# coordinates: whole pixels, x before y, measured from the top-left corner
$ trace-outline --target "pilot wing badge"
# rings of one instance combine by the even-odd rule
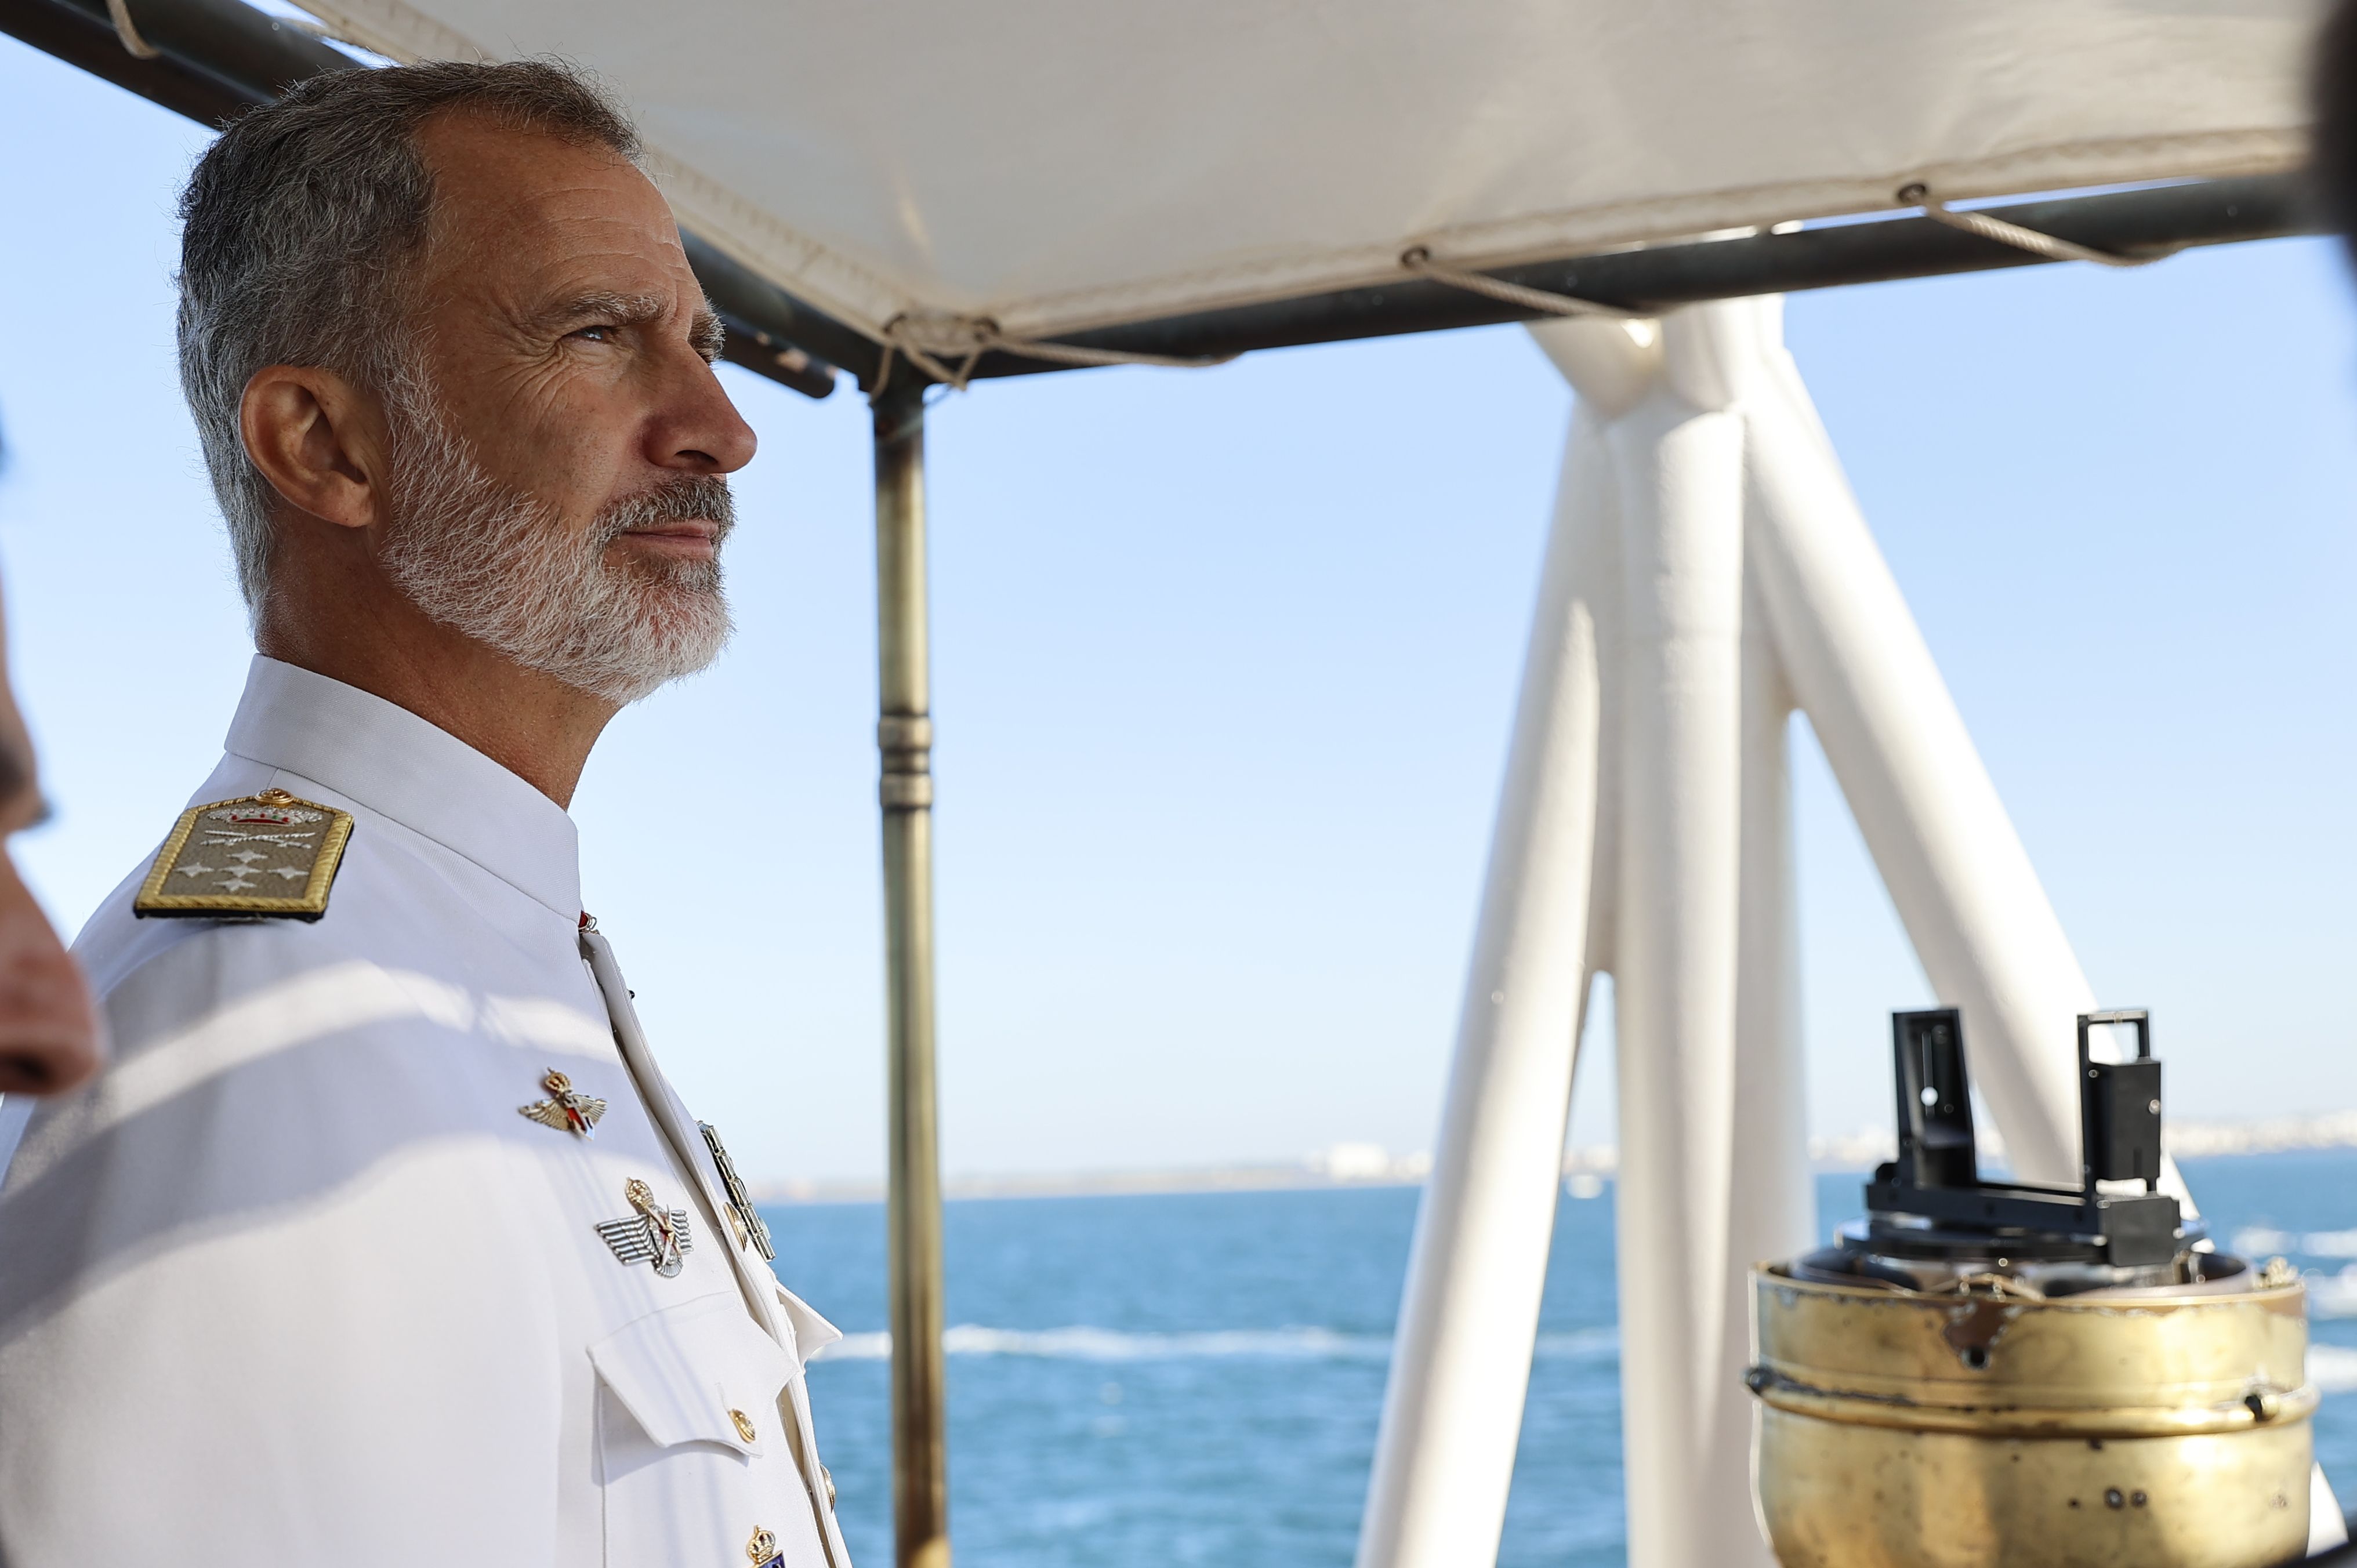
[[[325,914],[331,886],[353,826],[350,815],[273,788],[254,796],[197,806],[183,813],[160,850],[133,905],[137,917],[283,918],[316,921]]]
[[[594,1228],[624,1266],[643,1262],[651,1263],[657,1274],[666,1278],[676,1277],[683,1269],[683,1255],[694,1249],[685,1210],[662,1208],[648,1182],[633,1177],[626,1183],[625,1195],[635,1213],[624,1218],[599,1223]]]

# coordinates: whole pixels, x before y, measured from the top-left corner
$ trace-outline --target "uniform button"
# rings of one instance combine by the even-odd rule
[[[827,1504],[831,1509],[835,1506],[836,1495],[836,1487],[827,1467],[823,1463],[820,1466]]]
[[[731,1409],[728,1413],[740,1438],[748,1444],[756,1441],[757,1432],[752,1420],[742,1410]]]

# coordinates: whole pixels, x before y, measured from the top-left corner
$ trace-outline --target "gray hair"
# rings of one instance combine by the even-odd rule
[[[438,62],[334,72],[307,80],[233,122],[198,163],[180,201],[183,238],[178,332],[181,379],[231,542],[240,585],[250,610],[259,611],[271,567],[273,489],[243,449],[239,415],[245,385],[264,367],[283,363],[330,370],[387,397],[400,397],[414,379],[409,276],[427,241],[435,183],[414,141],[422,123],[443,112],[474,113],[522,132],[552,134],[637,160],[640,143],[628,118],[593,82],[563,63],[524,60],[494,64]]]

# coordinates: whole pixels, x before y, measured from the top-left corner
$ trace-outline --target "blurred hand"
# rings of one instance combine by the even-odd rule
[[[50,1094],[74,1089],[92,1077],[102,1063],[101,1030],[86,981],[18,874],[5,846],[5,837],[37,822],[44,812],[34,754],[5,674],[5,662],[0,662],[0,1094]]]
[[[0,854],[0,1094],[48,1094],[76,1088],[95,1074],[102,1058],[95,1012],[83,977],[5,854]]]

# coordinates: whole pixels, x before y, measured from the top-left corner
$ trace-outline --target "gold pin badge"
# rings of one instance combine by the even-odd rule
[[[732,1408],[727,1412],[741,1440],[749,1444],[757,1441],[757,1429],[751,1419],[743,1411]]]
[[[722,1182],[726,1204],[741,1240],[756,1249],[764,1260],[775,1262],[772,1239],[764,1221],[760,1219],[717,1132],[710,1122],[698,1122],[699,1129]]]
[[[520,1114],[536,1122],[561,1131],[570,1131],[585,1138],[594,1136],[594,1127],[606,1112],[607,1101],[576,1092],[567,1075],[551,1068],[541,1083],[550,1097],[518,1108]]]
[[[757,1528],[746,1546],[746,1556],[756,1568],[770,1568],[770,1565],[782,1561],[774,1534],[765,1528]]]
[[[626,1184],[625,1196],[635,1211],[631,1216],[598,1223],[595,1229],[623,1265],[650,1262],[660,1276],[675,1277],[682,1270],[683,1254],[693,1250],[686,1211],[660,1207],[648,1182],[633,1177]]]

